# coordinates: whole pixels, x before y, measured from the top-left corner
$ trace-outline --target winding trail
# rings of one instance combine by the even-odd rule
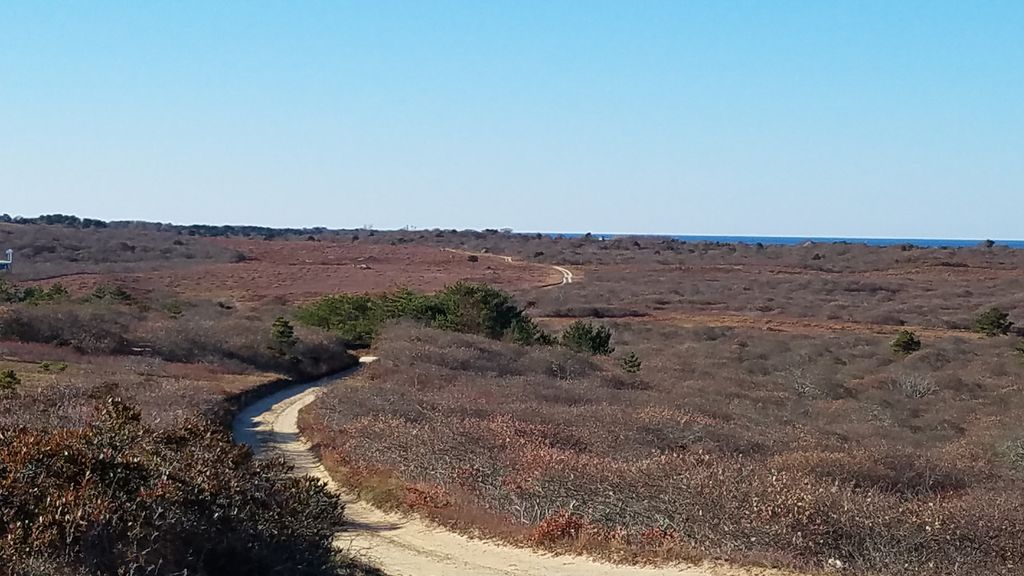
[[[554,265],[521,261],[517,261],[511,256],[500,255],[487,252],[473,252],[464,250],[449,248],[442,248],[443,251],[471,256],[497,258],[509,264],[519,264],[548,267],[559,273],[561,276],[561,280],[540,287],[543,288],[549,288],[573,283],[577,278],[572,271],[565,267]]]
[[[568,269],[560,266],[552,265],[552,269],[553,268],[558,271],[562,274],[562,278],[561,285],[569,284],[573,283],[574,279],[574,274]]]
[[[234,442],[249,445],[257,455],[279,455],[292,465],[296,475],[309,475],[324,481],[330,489],[340,495],[346,507],[347,528],[334,538],[335,547],[394,576],[742,576],[759,575],[785,576],[784,572],[752,568],[737,568],[710,564],[694,565],[640,566],[618,565],[588,557],[571,555],[556,555],[528,548],[519,548],[491,540],[475,539],[454,532],[416,515],[385,512],[362,501],[336,483],[316,456],[309,442],[301,436],[298,426],[299,411],[314,401],[325,386],[342,386],[360,367],[310,383],[292,386],[255,402],[241,411],[233,422]],[[575,276],[568,268],[549,265],[561,274],[561,281],[545,287],[562,286],[573,283]],[[511,257],[488,254],[479,255],[499,258],[509,263],[515,263]],[[360,357],[360,364],[372,363],[377,357]]]
[[[647,567],[616,565],[580,556],[559,556],[484,540],[476,540],[450,531],[417,516],[387,513],[360,501],[335,483],[299,432],[297,422],[299,411],[313,401],[326,385],[345,385],[345,380],[359,368],[315,382],[293,386],[255,402],[243,410],[232,423],[235,442],[248,445],[259,455],[281,455],[293,466],[295,474],[313,476],[326,482],[331,489],[341,495],[346,505],[347,529],[336,536],[335,546],[364,561],[377,566],[391,576],[733,576],[739,574],[765,573],[713,566],[687,566]],[[373,362],[375,357],[363,357],[361,363]]]

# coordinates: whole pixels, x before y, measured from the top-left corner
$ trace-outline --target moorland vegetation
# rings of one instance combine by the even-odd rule
[[[329,565],[323,538],[337,518],[314,484],[297,487],[262,464],[250,463],[223,441],[223,424],[242,396],[278,376],[312,377],[352,363],[348,348],[372,345],[382,359],[361,375],[371,386],[336,386],[300,414],[302,428],[342,479],[378,504],[415,510],[450,525],[539,546],[635,559],[717,558],[805,569],[904,576],[1020,573],[1023,518],[1024,407],[1018,383],[1024,376],[1024,347],[1014,321],[1024,317],[1024,253],[989,243],[970,248],[870,247],[840,243],[769,246],[643,238],[556,237],[489,231],[270,231],[246,227],[188,227],[48,218],[0,225],[0,241],[18,250],[14,281],[0,290],[0,427],[12,441],[0,458],[33,467],[46,490],[75,485],[72,509],[114,508],[54,460],[30,461],[17,445],[82,455],[81,461],[118,470],[117,453],[145,463],[161,458],[184,431],[197,431],[196,452],[181,456],[181,470],[221,458],[232,463],[206,486],[181,477],[138,500],[110,485],[102,488],[139,516],[89,518],[78,524],[60,524],[44,502],[20,499],[49,542],[71,542],[64,548],[37,548],[15,537],[3,553],[25,574],[100,574],[105,562],[141,552],[123,531],[158,503],[182,522],[212,531],[210,542],[194,542],[174,532],[133,532],[167,547],[168,558],[190,546],[216,551],[229,534],[201,511],[180,510],[208,494],[265,509],[266,485],[287,492],[275,514],[308,514],[305,534],[267,544],[264,535],[284,528],[233,505],[251,546],[287,558],[299,549],[313,571]],[[227,298],[195,298],[106,280],[86,291],[62,288],[50,277],[85,272],[107,275],[244,262],[252,258],[232,237],[305,245],[449,248],[473,254],[458,259],[479,269],[508,265],[490,254],[514,255],[520,270],[567,264],[583,281],[565,289],[521,289],[510,294],[481,284],[452,282],[437,293],[340,294],[300,303],[269,299],[250,306]],[[117,438],[146,438],[139,444],[97,453],[110,426],[112,396],[134,405],[120,411]],[[106,543],[95,559],[82,552],[94,532]],[[206,568],[183,559],[167,565],[201,575]],[[146,463],[136,477],[145,485],[157,476]],[[9,476],[5,485],[22,494],[26,486]],[[34,555],[46,560],[43,569],[25,562]],[[196,416],[214,421],[212,429],[193,423]],[[307,568],[263,565],[286,573]]]
[[[293,477],[282,460],[254,458],[249,449],[232,444],[226,426],[243,400],[280,387],[291,378],[313,378],[350,366],[356,361],[340,338],[322,330],[275,321],[293,313],[289,306],[242,307],[231,301],[187,299],[171,293],[137,292],[115,283],[101,284],[87,293],[75,293],[55,283],[22,283],[1,279],[0,284],[0,575],[95,576],[111,574],[195,575],[270,574],[340,575],[373,573],[333,549],[332,539],[343,524],[344,505],[318,481]],[[161,250],[104,250],[121,234],[99,225],[20,227],[18,237],[34,248],[19,252],[21,268],[39,273],[34,264],[60,272],[77,269],[59,261],[71,250],[107,270],[128,263],[137,271],[168,265]],[[40,238],[54,232],[64,239],[81,232],[83,245],[48,250],[53,244]],[[188,245],[161,235],[158,239],[171,253]],[[131,232],[132,247],[157,237]],[[25,240],[24,229],[32,230],[37,238]]]
[[[54,430],[0,429],[0,506],[4,512],[0,524],[0,573],[14,575],[192,574],[213,576],[289,574],[316,576],[368,573],[334,552],[330,542],[344,524],[342,503],[324,484],[309,478],[295,478],[280,460],[254,458],[247,448],[233,445],[226,431],[198,419],[172,429],[154,430],[143,423],[138,412],[116,400],[108,400],[92,420],[79,429]]]
[[[868,335],[792,335],[737,329],[680,328],[624,322],[611,325],[616,344],[643,357],[643,371],[624,370],[616,358],[577,353],[566,347],[524,346],[402,323],[384,328],[376,346],[381,359],[362,374],[367,386],[334,386],[301,414],[301,425],[338,477],[378,505],[415,510],[449,525],[533,545],[643,560],[721,558],[747,563],[861,574],[929,575],[1017,574],[1022,561],[1024,470],[1020,464],[1024,399],[1017,384],[1024,376],[1024,360],[1009,339],[953,338],[929,342],[914,354],[893,354],[886,338]]]

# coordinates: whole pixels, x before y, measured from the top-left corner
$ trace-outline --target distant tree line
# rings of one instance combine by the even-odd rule
[[[131,230],[174,233],[191,236],[208,237],[243,236],[270,239],[292,236],[306,237],[329,233],[354,233],[353,240],[359,239],[359,232],[366,230],[369,237],[375,234],[370,226],[358,229],[333,229],[325,227],[284,228],[249,225],[213,225],[195,224],[185,225],[134,220],[108,221],[62,214],[47,214],[34,217],[14,216],[7,214],[0,214],[0,223],[8,223],[28,225],[52,225],[78,229],[103,228],[118,230]],[[432,232],[435,237],[442,238],[447,234],[456,235],[465,234],[477,240],[498,235],[515,233],[510,229],[499,229],[472,230],[440,229],[418,232],[422,234]],[[410,226],[396,232],[413,232]],[[398,238],[399,243],[404,243],[404,239]],[[535,238],[543,236],[536,233]]]
[[[0,214],[0,223],[8,223],[28,225],[53,225],[79,229],[114,229],[180,233],[189,236],[215,237],[234,236],[258,236],[266,238],[272,238],[293,235],[303,235],[320,234],[330,231],[324,227],[300,228],[277,228],[247,225],[204,225],[200,224],[186,225],[140,221],[108,221],[61,214],[52,214],[35,217],[10,216],[9,214]]]
[[[32,218],[17,216],[13,217],[6,213],[0,215],[0,223],[29,224],[56,225],[74,228],[84,229],[91,228],[108,228],[108,223],[102,220],[87,218],[81,218],[76,216],[59,214],[43,215]]]

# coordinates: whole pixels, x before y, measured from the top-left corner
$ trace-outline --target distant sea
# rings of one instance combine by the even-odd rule
[[[689,242],[709,242],[775,245],[797,245],[809,242],[830,244],[835,243],[863,244],[871,246],[886,246],[911,245],[919,247],[933,248],[948,247],[953,248],[979,246],[984,239],[932,239],[910,238],[881,238],[773,236],[675,235],[608,234],[593,234],[594,237],[608,239],[627,236],[633,237],[668,238]],[[997,246],[1006,246],[1014,248],[1024,248],[1024,240],[994,240]],[[582,233],[554,233],[550,236],[583,237]]]

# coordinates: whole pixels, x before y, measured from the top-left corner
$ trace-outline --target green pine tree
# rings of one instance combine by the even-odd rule
[[[21,379],[14,370],[9,369],[0,372],[0,394],[12,392],[16,390],[21,383]]]
[[[297,342],[294,329],[291,323],[285,317],[277,317],[274,321],[271,328],[271,338],[282,351],[287,351],[294,347]]]
[[[1014,323],[1008,319],[1009,314],[996,307],[993,307],[979,315],[975,322],[975,330],[988,336],[998,336],[1008,334]]]
[[[577,320],[565,328],[561,336],[561,344],[575,351],[589,353],[595,355],[611,355],[614,351],[614,347],[610,343],[612,335],[610,330],[606,327],[589,323],[581,320]]]
[[[633,352],[631,352],[620,359],[620,366],[626,373],[633,374],[639,373],[642,367],[642,363],[638,356]]]
[[[891,342],[890,346],[893,352],[898,355],[909,355],[920,350],[922,345],[920,340],[915,333],[908,330],[901,330],[895,339]]]

